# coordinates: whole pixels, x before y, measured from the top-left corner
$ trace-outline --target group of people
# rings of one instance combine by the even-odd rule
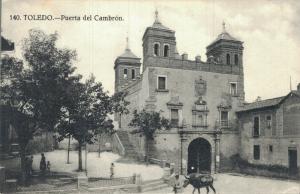
[[[46,164],[46,160],[44,153],[42,153],[41,156],[40,167],[39,165],[40,171],[41,171],[43,175],[44,173],[45,175],[46,169],[49,173],[50,171],[51,166],[50,161],[49,162],[48,160]]]
[[[46,163],[46,159],[44,153],[42,153],[41,156],[40,166],[39,167],[42,174],[45,174],[46,171],[50,172],[50,170],[51,166],[50,161],[47,161]],[[32,176],[33,172],[33,158],[35,157],[31,156],[30,157],[26,157],[25,160],[25,170],[26,176]]]

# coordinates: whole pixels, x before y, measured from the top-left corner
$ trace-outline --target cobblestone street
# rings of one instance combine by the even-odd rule
[[[217,194],[300,194],[300,185],[299,181],[290,180],[279,180],[261,177],[246,176],[242,175],[224,174],[217,174],[214,183],[214,187],[216,188]],[[171,187],[160,191],[145,192],[149,194],[151,193],[154,194],[169,194],[173,193]],[[184,189],[184,194],[191,194],[194,188],[189,184],[188,187]],[[200,191],[202,194],[207,192],[203,187]],[[214,193],[210,189],[210,194]],[[198,193],[196,190],[194,194]]]

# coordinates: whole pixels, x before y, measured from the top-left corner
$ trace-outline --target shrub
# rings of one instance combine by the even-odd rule
[[[266,170],[271,172],[280,173],[288,173],[289,168],[281,165],[274,165],[258,164],[254,164],[250,163],[247,161],[241,158],[239,154],[237,154],[230,157],[230,159],[235,167],[236,167],[240,169],[253,168],[259,170]]]
[[[53,148],[53,138],[49,135],[48,141],[46,141],[46,136],[40,135],[42,136],[37,136],[32,139],[28,144],[26,148],[26,153],[29,154],[34,154],[42,152],[46,152],[52,150]]]

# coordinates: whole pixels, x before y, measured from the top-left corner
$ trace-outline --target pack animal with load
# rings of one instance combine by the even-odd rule
[[[207,191],[207,194],[209,193],[209,186],[216,194],[216,191],[214,187],[213,186],[213,177],[209,174],[202,174],[196,173],[192,173],[187,176],[185,176],[186,180],[184,182],[183,187],[187,187],[190,183],[194,188],[193,193],[194,194],[195,190],[197,189],[199,194],[200,194],[200,188],[204,188],[205,187]]]

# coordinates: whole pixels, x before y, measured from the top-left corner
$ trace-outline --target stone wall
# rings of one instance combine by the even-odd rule
[[[228,170],[232,169],[233,165],[231,159],[230,161],[230,157],[234,155],[239,153],[240,148],[240,144],[239,135],[237,132],[228,132],[224,131],[220,136],[220,168],[223,172],[223,170]]]
[[[179,97],[179,101],[183,103],[182,112],[182,119],[185,119],[187,125],[192,125],[192,109],[197,99],[195,88],[195,81],[201,79],[207,83],[207,88],[205,93],[202,98],[203,100],[207,102],[207,107],[209,111],[207,120],[208,122],[208,130],[214,130],[216,122],[219,118],[219,113],[218,106],[222,103],[226,103],[230,105],[229,118],[232,120],[236,120],[235,111],[240,104],[240,95],[243,96],[243,87],[239,87],[244,84],[239,82],[239,75],[223,74],[217,73],[186,70],[167,68],[155,67],[157,68],[149,68],[149,88],[150,96],[154,96],[156,100],[155,104],[156,106],[156,111],[162,111],[162,115],[168,119],[170,116],[170,111],[167,106],[172,97]],[[161,75],[167,76],[167,91],[159,92],[156,90],[157,86],[157,76]],[[230,82],[238,82],[238,94],[239,95],[233,96],[229,94],[229,90]]]
[[[300,132],[299,118],[296,118],[299,113],[300,102],[299,97],[288,97],[277,107],[273,107],[257,110],[250,111],[239,114],[240,132],[240,144],[241,142],[240,155],[241,157],[249,162],[254,164],[275,165],[279,165],[283,166],[288,167],[289,163],[289,148],[297,149],[297,163],[299,169],[300,163],[300,135],[296,133]],[[253,137],[253,120],[254,116],[259,116],[260,120],[260,137]],[[255,160],[253,155],[254,145],[260,145],[260,159]],[[267,127],[266,118],[267,115],[271,115],[272,118],[271,127]]]
[[[289,98],[286,99],[282,105],[283,113],[283,135],[286,136],[295,136],[295,135],[300,137],[300,97],[292,94]]]

